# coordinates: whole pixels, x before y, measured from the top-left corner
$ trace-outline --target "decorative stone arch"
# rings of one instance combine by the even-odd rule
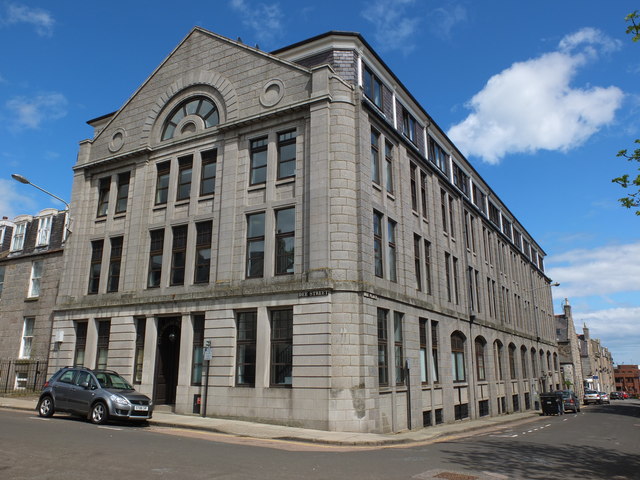
[[[191,96],[204,95],[212,98],[216,104],[220,118],[219,123],[227,122],[238,118],[238,105],[237,94],[230,81],[218,73],[213,71],[195,70],[187,73],[172,83],[164,93],[159,96],[155,104],[151,109],[143,125],[141,139],[141,145],[156,145],[160,142],[160,138],[165,116],[174,109],[177,105]]]

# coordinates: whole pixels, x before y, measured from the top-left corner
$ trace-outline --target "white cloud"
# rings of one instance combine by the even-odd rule
[[[282,21],[284,16],[281,11],[279,3],[264,3],[250,4],[245,0],[231,0],[229,5],[241,15],[243,24],[252,30],[259,42],[270,44],[279,37],[283,29]]]
[[[549,277],[561,284],[554,292],[554,296],[561,298],[577,298],[596,295],[602,296],[626,292],[640,292],[640,242],[621,245],[615,245],[600,247],[593,249],[577,249],[557,255],[549,256],[546,260],[547,267],[546,272]]]
[[[10,25],[24,23],[30,24],[34,26],[38,35],[45,37],[50,37],[53,33],[53,29],[56,22],[49,12],[38,8],[32,8],[19,4],[8,4],[6,8],[6,14],[2,21],[3,24]]]
[[[414,5],[415,0],[377,0],[368,4],[362,14],[365,19],[373,24],[375,29],[374,38],[381,51],[390,50],[400,50],[407,54],[415,47],[411,40],[415,33],[421,19],[415,13],[415,9],[409,10],[409,7]]]
[[[497,163],[508,153],[531,153],[541,149],[567,151],[583,143],[605,125],[613,121],[616,110],[620,107],[624,94],[616,86],[602,87],[572,88],[571,82],[579,71],[586,63],[595,59],[599,52],[608,52],[619,47],[618,43],[595,29],[583,29],[562,39],[557,50],[526,61],[514,63],[511,67],[491,77],[483,89],[474,96],[467,105],[473,111],[467,118],[449,130],[448,135],[465,154],[478,156],[488,163]]]
[[[62,118],[67,114],[67,100],[63,94],[55,93],[42,94],[31,98],[23,97],[14,97],[6,102],[6,108],[12,112],[15,116],[15,120],[11,126],[12,130],[31,129],[35,129],[39,127],[42,122]]]
[[[640,329],[638,328],[640,320],[640,307],[622,307],[582,313],[573,311],[574,323],[578,334],[582,333],[582,327],[585,323],[589,329],[590,337],[600,339],[602,345],[612,353],[616,363],[640,363]]]
[[[36,207],[36,202],[26,195],[19,193],[18,187],[21,186],[16,181],[9,179],[0,179],[0,192],[3,192],[0,196],[0,218],[7,216],[10,221],[18,215],[31,213]]]
[[[467,10],[461,5],[450,5],[450,6],[435,8],[429,15],[430,19],[429,24],[429,29],[435,34],[440,37],[449,38],[454,27],[460,23],[467,20]]]

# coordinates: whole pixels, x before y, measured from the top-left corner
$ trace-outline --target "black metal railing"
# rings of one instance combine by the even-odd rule
[[[46,380],[48,362],[45,360],[34,360],[17,359],[13,360],[0,360],[0,394],[26,394],[40,391]]]

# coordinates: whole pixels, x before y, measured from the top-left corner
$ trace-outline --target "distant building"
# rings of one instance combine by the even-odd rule
[[[614,369],[615,381],[615,390],[619,391],[623,391],[636,398],[640,397],[640,370],[638,365],[619,365]]]
[[[357,33],[330,32],[269,53],[195,27],[117,111],[93,120],[94,138],[82,142],[75,167],[71,208],[76,223],[65,254],[52,338],[64,338],[49,370],[72,363],[117,369],[158,403],[171,405],[176,412],[193,412],[206,397],[208,414],[343,431],[387,432],[532,409],[541,390],[558,389],[561,383],[549,278],[544,273],[544,251],[367,42]]]
[[[614,364],[612,356],[608,349],[601,345],[600,339],[594,339],[590,338],[589,330],[585,324],[583,328],[583,334],[578,335],[580,350],[581,362],[585,389],[593,389],[599,391],[610,392],[615,389],[614,370]]]
[[[0,391],[40,387],[45,377],[51,337],[52,314],[58,292],[66,230],[66,213],[53,209],[45,209],[35,216],[21,215],[10,221],[6,217],[0,220]]]
[[[579,398],[582,398],[584,391],[584,376],[582,370],[580,343],[576,334],[570,305],[568,299],[565,299],[563,307],[563,313],[555,315],[556,325],[556,335],[558,346],[558,353],[562,375],[562,381],[563,389],[566,388],[573,390]]]

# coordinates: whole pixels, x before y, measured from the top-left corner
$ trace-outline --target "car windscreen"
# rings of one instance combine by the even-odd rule
[[[118,375],[113,373],[100,372],[96,374],[96,378],[97,378],[102,388],[111,388],[125,390],[132,390],[133,388],[125,379]]]

